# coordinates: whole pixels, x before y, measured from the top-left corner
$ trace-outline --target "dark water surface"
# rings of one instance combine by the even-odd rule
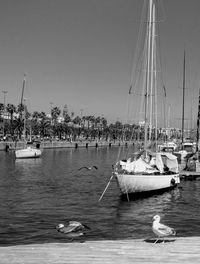
[[[111,176],[112,169],[111,165],[115,163],[118,153],[118,147],[111,148],[103,148],[44,150],[41,159],[31,160],[15,160],[13,152],[0,152],[0,246],[32,243],[65,242],[70,242],[70,239],[61,234],[56,231],[55,226],[59,223],[65,223],[66,221],[73,220],[81,221],[90,227],[91,231],[86,235],[85,240],[115,239],[142,238],[146,239],[153,236],[151,229],[152,217],[156,214],[160,214],[162,222],[175,228],[177,232],[178,236],[200,236],[200,230],[199,226],[200,216],[200,181],[181,181],[181,188],[159,195],[127,202],[119,200],[120,193],[115,180],[112,181],[100,204],[98,201]],[[77,170],[83,165],[97,165],[99,170]]]

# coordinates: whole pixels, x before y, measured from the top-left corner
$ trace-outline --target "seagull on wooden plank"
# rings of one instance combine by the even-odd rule
[[[79,170],[85,169],[89,170],[93,169],[93,168],[97,170],[98,168],[98,167],[94,165],[95,166],[84,166],[78,169]]]
[[[166,242],[164,241],[165,237],[170,236],[174,236],[176,235],[176,231],[172,228],[160,223],[160,217],[159,215],[155,215],[153,218],[152,231],[153,231],[155,235],[156,234],[158,238],[157,238],[155,242],[156,244],[159,239],[159,238],[163,238],[163,243]]]
[[[85,229],[89,229],[91,228],[87,226],[76,221],[69,221],[68,225],[66,226],[63,224],[62,223],[57,225],[56,228],[57,231],[66,235],[71,238],[76,237],[83,236],[85,233]]]

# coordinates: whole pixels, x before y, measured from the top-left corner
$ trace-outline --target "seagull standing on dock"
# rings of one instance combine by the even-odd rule
[[[95,166],[88,166],[90,167],[84,166],[78,169],[80,170],[84,169],[91,170],[93,168],[97,170],[98,168],[98,167],[94,165]]]
[[[170,236],[174,236],[176,235],[176,231],[172,228],[169,227],[165,225],[160,223],[160,217],[159,215],[155,215],[153,218],[152,230],[157,236],[158,237],[156,241],[155,242],[156,244],[159,239],[159,238],[163,238],[163,244],[165,241],[165,237]]]
[[[61,233],[62,233],[71,238],[76,237],[83,236],[85,233],[85,229],[90,229],[89,227],[76,221],[69,221],[68,226],[66,226],[63,224],[59,224],[56,226],[56,230]]]

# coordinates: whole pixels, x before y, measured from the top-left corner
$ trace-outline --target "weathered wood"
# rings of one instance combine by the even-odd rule
[[[167,239],[165,243],[160,243],[154,244],[154,240],[149,239],[144,240],[140,239],[133,240],[101,241],[89,241],[82,243],[54,243],[36,244],[12,246],[0,248],[0,263],[3,264],[47,264],[74,264],[88,264],[92,263],[97,264],[126,263],[124,264],[135,263],[199,263],[200,259],[200,237],[181,237],[179,238],[173,238]]]

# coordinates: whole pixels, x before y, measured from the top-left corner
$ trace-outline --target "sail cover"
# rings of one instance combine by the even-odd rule
[[[126,171],[130,173],[153,173],[158,172],[162,173],[165,171],[170,171],[176,173],[178,173],[178,166],[177,157],[170,153],[154,153],[154,154],[149,161],[143,157],[142,156],[135,160],[131,161],[131,157],[126,161],[122,161],[122,160],[119,162],[121,169]]]
[[[161,156],[161,157],[163,164],[163,169],[164,167],[168,168],[169,171],[176,173],[178,173],[178,164],[177,157],[174,155],[170,153],[156,153],[156,158],[160,156]],[[162,172],[161,170],[160,172]]]

